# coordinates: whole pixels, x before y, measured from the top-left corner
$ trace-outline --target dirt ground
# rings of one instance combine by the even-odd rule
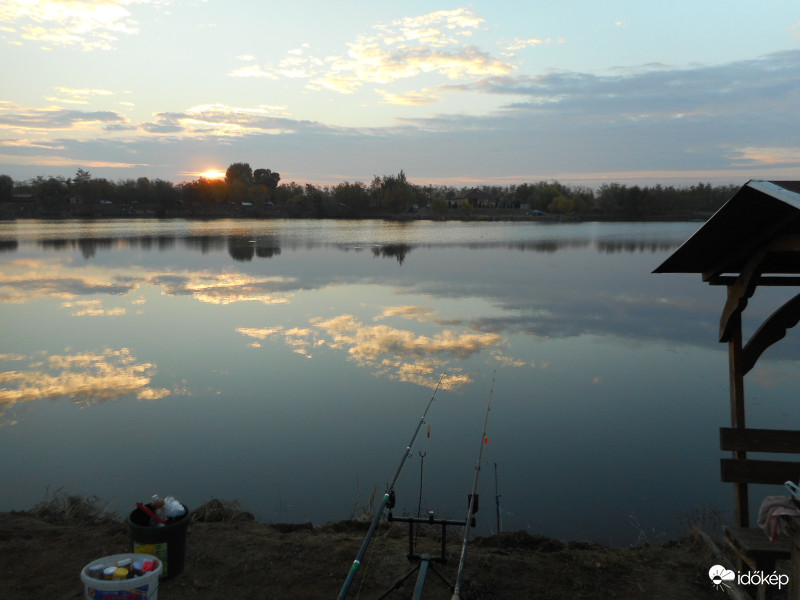
[[[627,549],[613,549],[591,543],[565,542],[519,532],[484,538],[475,538],[469,541],[461,599],[662,599],[723,600],[727,595],[714,589],[707,574],[710,567],[718,562],[698,536],[661,544],[650,544]],[[159,584],[158,597],[163,600],[336,598],[368,529],[368,522],[344,521],[319,527],[257,523],[245,511],[227,509],[217,500],[195,511],[186,538],[186,564],[182,573]],[[124,520],[73,511],[51,511],[38,506],[31,511],[0,513],[0,596],[7,600],[39,598],[78,599],[84,595],[80,569],[100,557],[131,551],[128,527]],[[415,566],[406,559],[408,548],[408,524],[381,522],[347,597],[377,599]],[[458,530],[448,534],[447,564],[435,566],[450,582],[454,582],[461,549]],[[453,593],[430,569],[425,580],[423,598],[450,600]],[[434,554],[440,553],[439,528],[419,531],[417,550]],[[416,572],[387,597],[406,598],[413,594]]]

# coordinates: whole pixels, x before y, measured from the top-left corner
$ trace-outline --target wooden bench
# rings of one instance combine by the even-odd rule
[[[732,483],[736,485],[737,518],[738,524],[723,528],[724,539],[737,554],[742,562],[753,570],[771,573],[775,569],[776,561],[790,559],[790,542],[784,537],[772,543],[760,527],[749,527],[749,513],[748,484],[782,485],[786,480],[797,482],[800,477],[800,461],[749,458],[749,453],[786,454],[800,454],[800,431],[785,430],[732,428],[720,428],[720,450],[733,452],[733,458],[721,458],[721,478],[723,482]],[[763,587],[759,591],[759,597],[768,597],[769,591]]]

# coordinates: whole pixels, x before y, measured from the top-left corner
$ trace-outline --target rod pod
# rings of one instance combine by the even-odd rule
[[[391,482],[387,488],[375,517],[360,548],[336,600],[345,600],[350,586],[360,565],[384,511],[394,491],[394,486],[401,472],[407,458],[412,455],[411,449],[421,428],[425,421],[425,418],[433,402],[440,387],[445,374],[443,373],[440,378],[424,412],[417,426],[409,443],[403,453],[402,457]]]

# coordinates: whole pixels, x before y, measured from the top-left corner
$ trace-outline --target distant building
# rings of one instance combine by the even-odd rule
[[[495,203],[490,195],[476,188],[469,189],[458,197],[459,200],[467,200],[473,208],[483,208],[493,206],[495,206]]]

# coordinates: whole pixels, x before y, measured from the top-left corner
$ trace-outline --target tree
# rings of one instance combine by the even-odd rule
[[[322,190],[313,185],[314,184],[307,183],[305,187],[305,195],[308,200],[313,212],[313,215],[318,218],[321,218],[325,216],[325,195]]]
[[[226,183],[230,184],[239,181],[245,184],[249,184],[253,182],[253,171],[248,163],[232,163],[226,171],[225,179]]]
[[[6,175],[0,175],[0,202],[7,202],[12,199],[13,193],[14,184],[13,180],[10,176]]]
[[[364,184],[360,182],[350,183],[346,181],[333,187],[332,193],[334,202],[339,205],[347,209],[350,214],[357,215],[362,213],[369,206],[369,196]]]
[[[266,186],[272,193],[276,189],[280,180],[280,174],[267,169],[256,169],[253,173],[253,183]]]
[[[72,190],[81,202],[88,200],[91,192],[90,188],[91,176],[90,172],[83,169],[79,168],[76,173],[74,178],[71,183]]]
[[[301,202],[304,197],[303,187],[295,182],[291,182],[287,184],[282,184],[276,188],[273,198],[276,204],[285,204],[287,205],[294,202]]]
[[[37,201],[46,206],[57,206],[67,204],[69,197],[69,190],[66,181],[59,177],[55,178],[51,177],[45,180],[44,177],[38,176],[33,184],[34,190],[34,195]]]
[[[548,211],[557,214],[568,214],[574,212],[574,201],[561,193],[551,201],[548,206]]]
[[[444,197],[440,196],[436,196],[431,203],[432,209],[435,213],[440,214],[444,213],[447,209],[448,204]]]
[[[393,210],[407,210],[414,203],[416,196],[415,190],[408,182],[405,174],[402,169],[397,176],[389,176],[375,177],[371,184],[371,192],[377,200],[377,205],[387,207]]]

